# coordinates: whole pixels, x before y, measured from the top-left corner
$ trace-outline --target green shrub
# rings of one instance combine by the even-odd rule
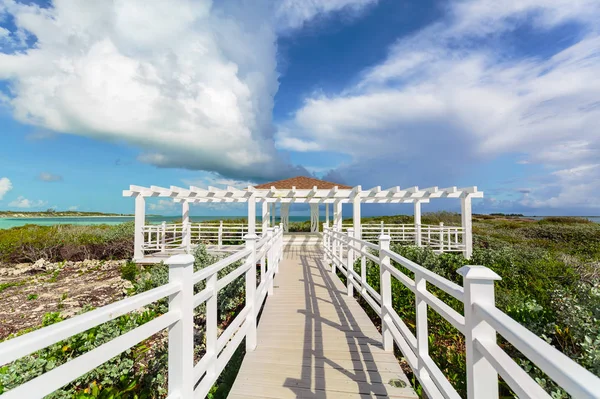
[[[163,333],[159,333],[124,352],[48,396],[53,399],[72,398],[156,398],[165,396],[167,387],[167,342]],[[135,311],[81,333],[0,368],[0,394],[26,382],[129,331],[169,311],[166,298],[139,311]],[[220,291],[218,304],[220,319],[226,321],[244,302],[244,281],[241,277]],[[139,293],[166,284],[168,280],[168,266],[160,264],[138,273],[135,279],[133,293]],[[204,246],[200,246],[194,251],[196,271],[216,262],[219,258],[209,254]],[[231,380],[231,371],[224,373],[217,388],[213,389],[213,393],[219,397],[225,397],[230,386],[226,382]],[[59,311],[44,314],[42,326],[48,326],[64,320]],[[201,327],[204,315],[202,306],[197,309],[196,324]],[[239,262],[219,272],[220,278],[239,266]],[[197,350],[200,355],[203,350],[203,342],[196,342]],[[89,306],[84,308],[83,312],[93,309]],[[135,263],[129,263],[128,268],[135,267]],[[199,284],[196,291],[204,288]]]
[[[128,261],[122,266],[121,267],[121,277],[126,280],[133,282],[135,281],[138,273],[138,269],[136,263],[132,261]]]
[[[529,247],[522,245],[513,246],[501,245],[496,248],[475,248],[472,259],[468,260],[457,254],[436,254],[429,248],[392,244],[392,250],[434,272],[462,286],[462,279],[455,270],[467,264],[476,264],[489,267],[503,278],[496,283],[496,303],[498,307],[527,328],[546,340],[596,375],[600,375],[600,335],[598,328],[600,317],[600,280],[596,278],[592,284],[582,281],[578,269],[564,262],[564,258],[542,247]],[[429,311],[428,318],[430,336],[429,345],[430,354],[460,395],[466,395],[464,337],[434,311]],[[415,333],[415,311],[414,294],[398,281],[392,278],[392,305],[411,330]],[[499,344],[514,358],[556,398],[563,397],[564,392],[559,388],[510,345],[500,339]],[[464,305],[440,290],[430,285],[428,289],[462,315]],[[367,265],[367,281],[374,289],[379,290],[379,267],[368,260]],[[510,388],[503,384],[500,389],[503,395],[511,396]],[[412,273],[400,265],[394,265],[409,277],[414,278]],[[359,271],[358,261],[354,268]]]
[[[86,259],[124,259],[131,258],[133,249],[134,227],[133,221],[117,225],[97,225],[93,226],[71,225],[61,225],[47,226],[29,225],[0,230],[0,262],[7,263],[33,262],[43,258],[49,261],[78,261]]]
[[[538,222],[541,224],[553,223],[554,224],[589,224],[594,223],[588,219],[579,217],[547,217],[542,219]]]

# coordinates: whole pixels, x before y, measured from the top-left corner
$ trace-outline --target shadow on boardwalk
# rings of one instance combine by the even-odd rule
[[[416,396],[411,388],[395,388],[388,384],[391,379],[399,379],[408,382],[393,354],[383,351],[380,334],[357,302],[346,295],[345,289],[337,277],[333,277],[322,261],[322,254],[317,247],[288,247],[276,281],[275,295],[269,298],[263,312],[258,329],[258,346],[254,352],[247,354],[229,397],[234,398],[362,398],[385,397],[411,398]]]

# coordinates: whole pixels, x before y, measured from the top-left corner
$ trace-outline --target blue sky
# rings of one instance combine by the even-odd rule
[[[596,215],[600,213],[600,37],[600,3],[594,0],[525,0],[518,2],[482,0],[440,1],[362,0],[209,1],[205,0],[85,2],[0,0],[0,209],[40,210],[50,208],[131,213],[134,204],[120,193],[130,185],[237,185],[242,186],[306,173],[356,186],[477,186],[487,194],[475,204],[475,212],[518,212],[528,214]],[[244,214],[244,207],[196,206],[193,214]],[[179,210],[168,201],[152,201],[151,213],[176,214]],[[368,207],[367,213],[410,212],[407,207]],[[458,209],[454,201],[439,201],[423,210]]]

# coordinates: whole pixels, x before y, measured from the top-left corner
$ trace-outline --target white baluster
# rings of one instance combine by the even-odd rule
[[[257,310],[254,306],[256,294],[256,242],[257,238],[256,234],[247,234],[244,238],[246,243],[246,247],[250,249],[251,253],[248,258],[248,262],[250,263],[250,267],[245,274],[246,286],[246,304],[245,306],[250,308],[247,318],[250,326],[247,333],[246,340],[246,351],[250,352],[255,350],[257,343],[257,335],[256,331],[257,321]]]
[[[456,271],[463,276],[466,356],[467,370],[467,395],[469,399],[495,399],[499,398],[498,387],[498,374],[490,362],[476,348],[475,341],[496,343],[496,331],[472,309],[474,303],[491,305],[495,306],[494,281],[502,279],[495,272],[483,266],[465,266]]]
[[[389,256],[385,255],[383,251],[385,250],[389,250],[391,240],[389,235],[381,235],[379,238],[379,249],[380,271],[380,292],[382,304],[381,321],[383,346],[385,351],[393,351],[393,336],[388,326],[392,321],[391,317],[388,313],[392,306],[391,295],[391,272],[390,274],[391,262]]]
[[[328,221],[326,221],[323,225],[323,250],[324,248],[323,255],[323,260],[326,265],[328,262]],[[326,204],[327,209],[328,209],[328,205]]]
[[[182,317],[168,329],[168,394],[176,393],[181,398],[191,398],[193,394],[194,383],[193,376],[193,353],[194,349],[193,336],[194,331],[193,312],[193,272],[194,256],[187,254],[172,256],[167,261],[169,268],[169,282],[176,282],[180,284],[181,290],[169,297],[169,312],[178,312]]]
[[[443,252],[444,250],[444,230],[443,228],[444,224],[445,223],[441,222],[439,224],[439,238],[440,252]]]
[[[161,252],[165,252],[166,250],[166,223],[167,222],[163,221],[161,227]]]
[[[206,374],[211,378],[217,378],[216,371],[216,365],[218,334],[218,298],[217,281],[218,275],[215,273],[208,278],[206,287],[212,291],[212,296],[207,300],[206,305],[206,355],[213,359],[209,363]]]
[[[217,241],[218,249],[222,249],[221,248],[223,244],[223,221],[221,220],[219,224]]]
[[[269,246],[267,250],[267,262],[268,270],[267,272],[270,277],[273,270],[274,272],[275,264],[276,260],[274,255],[276,250],[276,241],[274,237],[274,230],[272,227],[268,227],[266,231],[267,237],[267,244],[264,244]],[[274,291],[274,274],[273,274],[268,284],[268,294],[269,296],[273,295]]]
[[[427,304],[422,293],[427,291],[427,280],[421,275],[415,273],[415,284],[416,292],[415,296],[416,306],[416,327],[417,349],[417,371],[421,379],[425,379],[429,378],[429,375],[422,360],[429,357],[428,350],[428,331],[427,308]]]
[[[346,271],[347,289],[347,295],[351,297],[353,296],[353,291],[354,285],[351,283],[354,279],[353,275],[350,270],[353,270],[354,260],[354,250],[352,246],[353,244],[352,240],[351,240],[354,235],[354,228],[347,228],[347,237],[348,243]]]

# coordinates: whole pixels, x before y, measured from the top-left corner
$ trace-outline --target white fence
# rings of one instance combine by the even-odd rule
[[[142,248],[145,253],[162,252],[182,248],[186,249],[199,243],[214,245],[221,247],[225,245],[238,245],[242,243],[246,234],[248,233],[248,225],[237,223],[224,223],[221,221],[218,223],[191,223],[187,226],[181,223],[167,224],[168,223],[146,225],[142,228],[144,239]],[[262,226],[257,223],[255,230],[257,234],[261,234],[262,230]]]
[[[386,224],[382,221],[381,223],[377,223],[361,224],[361,230],[362,238],[368,241],[377,241],[379,236],[384,233],[390,236],[392,242],[398,242],[407,244],[411,243],[420,246],[428,246],[437,252],[462,252],[465,250],[464,239],[464,228],[459,226],[444,226],[443,222],[438,225],[391,224]],[[354,226],[349,223],[345,223],[341,226],[346,230]]]
[[[574,398],[600,398],[600,379],[579,365],[495,307],[494,290],[494,281],[501,278],[484,266],[464,266],[457,271],[463,276],[463,287],[452,282],[389,250],[391,237],[387,235],[380,235],[378,244],[354,238],[352,228],[346,233],[324,228],[324,261],[331,264],[333,274],[338,270],[346,276],[348,295],[352,295],[355,289],[381,318],[384,350],[392,351],[395,341],[429,398],[444,398],[459,399],[459,395],[429,355],[428,308],[433,309],[465,336],[468,399],[498,399],[498,374],[520,398],[551,398],[497,343],[498,333]],[[415,294],[416,310],[416,336],[392,307],[391,278],[396,279]],[[464,314],[459,313],[427,289],[428,283],[464,303]],[[379,266],[380,280],[380,292],[374,290],[367,282],[367,258]],[[390,263],[396,262],[414,274],[414,280]],[[361,258],[360,274],[354,270],[354,262]]]
[[[168,312],[40,376],[4,393],[1,399],[41,398],[51,393],[147,338],[168,328],[168,399],[179,398],[205,397],[241,342],[246,337],[246,351],[252,351],[256,346],[256,326],[257,314],[267,295],[273,295],[273,278],[278,269],[283,247],[282,230],[278,227],[269,230],[259,241],[256,236],[245,236],[246,247],[214,264],[194,273],[193,268],[194,259],[192,255],[183,254],[171,257],[167,262],[169,266],[169,283],[165,285],[13,339],[0,344],[0,366],[4,365],[82,332],[164,298],[169,297],[169,308]],[[219,336],[218,334],[217,299],[220,290],[245,274],[246,292],[245,307]],[[194,364],[194,309],[206,302],[205,327],[206,351],[198,363]],[[218,272],[239,260],[240,266],[223,277],[218,278]],[[194,295],[194,285],[205,281],[205,288]],[[257,286],[257,266],[260,261],[260,280]]]

